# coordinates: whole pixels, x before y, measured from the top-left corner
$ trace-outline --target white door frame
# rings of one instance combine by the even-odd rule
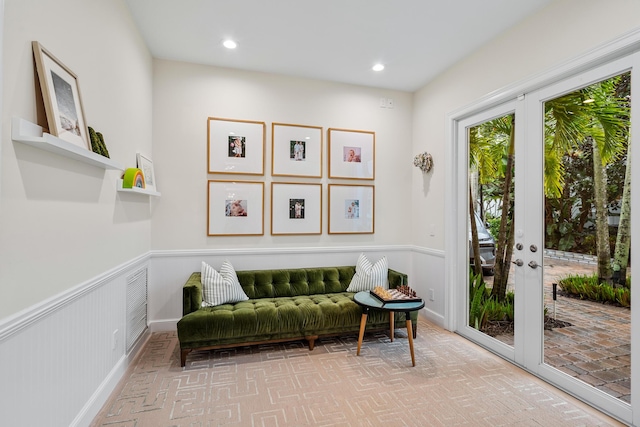
[[[510,101],[526,99],[524,95],[624,57],[640,50],[640,29],[639,29],[563,64],[546,73],[501,89],[467,106],[448,114],[447,119],[447,134],[448,148],[447,155],[448,173],[445,196],[445,229],[447,237],[445,241],[445,283],[444,326],[451,331],[457,331],[462,327],[461,320],[464,315],[458,312],[462,309],[458,303],[460,283],[467,283],[467,268],[459,268],[467,265],[468,236],[466,218],[468,199],[466,178],[468,173],[466,146],[460,145],[459,124],[464,120],[485,110]],[[604,402],[589,402],[625,422],[640,426],[640,355],[640,351],[634,343],[639,342],[640,336],[636,331],[640,322],[640,307],[632,311],[632,346],[631,361],[632,365],[631,380],[632,387],[631,406],[622,403],[610,405],[606,397]],[[632,267],[632,276],[640,277],[640,271],[636,273],[633,268],[640,270],[640,254],[634,252]],[[542,363],[530,371],[537,375],[553,376]],[[539,361],[542,357],[542,352],[537,356],[530,356],[521,364],[519,355],[514,355],[517,364],[530,366],[534,357]],[[632,115],[632,128],[640,130],[640,108],[636,108],[636,114]],[[640,243],[640,223],[632,226],[632,240]],[[640,83],[632,84],[632,100],[640,100]],[[640,166],[640,150],[632,150],[632,163]],[[632,211],[640,212],[640,197],[632,197]],[[640,68],[637,68],[635,82],[639,82]],[[526,123],[519,126],[521,132],[526,132]]]

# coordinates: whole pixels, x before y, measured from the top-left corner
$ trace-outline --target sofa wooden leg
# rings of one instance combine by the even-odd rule
[[[412,324],[412,330],[413,338],[416,339],[417,337],[417,325],[418,327],[417,322],[414,327]]]
[[[305,337],[308,342],[310,352],[311,351],[313,350],[315,345],[315,340],[319,337],[317,336],[308,336],[310,337]]]
[[[181,352],[181,367],[185,367],[186,363],[186,359],[188,354],[193,350],[190,349],[182,349]]]

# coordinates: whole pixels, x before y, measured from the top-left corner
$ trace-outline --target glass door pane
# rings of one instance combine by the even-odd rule
[[[631,314],[629,254],[631,245],[630,223],[631,215],[630,161],[629,140],[631,95],[630,89],[631,73],[627,72],[546,101],[544,105],[544,251],[543,264],[544,320],[544,363],[572,377],[625,402],[630,403]]]
[[[469,203],[468,214],[469,258],[470,264],[468,306],[468,325],[473,328],[511,347],[514,345],[515,298],[513,277],[510,260],[513,243],[513,199],[515,162],[514,114],[507,114],[481,123],[468,128],[469,170]]]

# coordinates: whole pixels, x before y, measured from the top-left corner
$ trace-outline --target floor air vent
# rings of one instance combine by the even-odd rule
[[[127,331],[126,338],[127,352],[129,352],[138,339],[146,329],[147,325],[147,268],[142,268],[127,278]]]

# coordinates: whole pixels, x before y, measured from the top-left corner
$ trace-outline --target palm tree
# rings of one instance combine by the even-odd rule
[[[614,276],[617,275],[616,282],[622,285],[626,285],[626,273],[629,258],[631,239],[630,221],[631,211],[631,188],[630,184],[631,180],[631,146],[628,144],[627,149],[626,165],[623,192],[621,203],[620,219],[617,233],[613,264]]]
[[[628,130],[628,120],[629,112],[627,104],[624,99],[616,95],[616,87],[622,77],[618,76],[592,85],[545,103],[545,195],[550,198],[561,197],[564,185],[564,169],[561,159],[565,153],[578,147],[580,142],[587,140],[592,142],[594,165],[594,184],[596,215],[595,219],[598,261],[598,276],[604,280],[610,281],[612,274],[608,230],[608,208],[606,193],[607,178],[604,169],[609,162],[624,153]]]
[[[562,197],[565,181],[565,172],[562,158],[568,152],[577,149],[582,142],[591,140],[594,160],[594,190],[596,194],[596,226],[600,231],[598,239],[599,271],[599,277],[611,279],[611,259],[609,247],[606,195],[607,180],[604,166],[624,152],[627,140],[629,111],[628,104],[622,97],[616,95],[616,87],[622,78],[618,76],[546,102],[545,107],[545,143],[544,192],[547,199]],[[500,226],[496,244],[496,257],[495,274],[492,294],[500,301],[505,299],[513,245],[512,199],[514,152],[514,115],[509,115],[486,122],[471,129],[469,134],[470,164],[471,169],[477,171],[479,185],[502,180],[502,197]],[[475,205],[470,187],[470,217],[472,225],[472,245],[477,252],[477,235],[473,227]]]
[[[512,195],[514,151],[514,115],[507,115],[487,122],[470,129],[469,139],[470,159],[471,168],[477,170],[479,184],[485,184],[491,181],[504,180],[502,196],[500,230],[497,237],[496,246],[496,263],[494,267],[494,276],[492,292],[500,302],[505,299],[513,244],[511,199]],[[473,192],[470,187],[470,205],[469,212],[471,224],[472,244],[475,253],[479,253],[479,246],[477,247],[477,233],[475,229],[475,209],[472,196]],[[476,268],[476,274],[480,271]]]

